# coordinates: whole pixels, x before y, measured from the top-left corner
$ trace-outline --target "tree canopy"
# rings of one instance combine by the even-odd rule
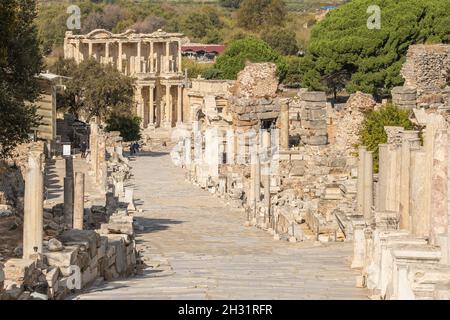
[[[287,14],[287,9],[283,0],[243,0],[240,6],[237,17],[238,25],[249,30],[260,30],[263,28],[274,26],[281,26],[284,24],[284,20]]]
[[[227,79],[236,79],[238,73],[245,68],[246,62],[274,62],[277,66],[280,80],[284,79],[286,71],[286,62],[284,58],[273,49],[264,41],[255,37],[247,37],[242,39],[236,40],[230,43],[226,51],[217,58],[214,68],[220,71],[220,75]]]
[[[33,22],[36,15],[34,0],[13,0],[0,2],[0,118],[0,157],[7,157],[17,145],[27,140],[32,127],[37,126],[39,119],[33,106],[25,103],[26,101],[33,103],[39,96],[39,86],[35,76],[40,73],[42,66],[42,56],[37,38],[37,30]]]
[[[68,108],[68,111],[74,114],[79,118],[82,114],[88,122],[92,117],[96,116],[102,121],[106,121],[112,114],[117,115],[129,115],[133,102],[133,79],[123,75],[110,65],[102,65],[93,59],[89,59],[76,66],[71,72],[71,79],[66,83],[65,100],[65,104]],[[69,66],[72,63],[68,62]]]
[[[298,53],[299,49],[296,38],[296,33],[293,31],[285,28],[273,27],[268,30],[264,31],[261,36],[263,40],[279,53],[283,55],[295,55]]]
[[[362,91],[380,96],[387,94],[391,88],[402,84],[403,80],[399,73],[409,45],[417,43],[438,42],[448,43],[450,39],[450,1],[432,0],[354,0],[331,11],[324,20],[317,24],[313,29],[306,56],[302,64],[302,73],[304,73],[304,84],[312,89],[323,90],[327,88],[332,90],[339,86],[345,87],[349,92]],[[369,29],[366,24],[371,14],[367,13],[368,7],[377,4],[381,9],[381,29]]]

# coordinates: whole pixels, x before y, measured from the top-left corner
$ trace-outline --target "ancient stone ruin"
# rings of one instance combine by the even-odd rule
[[[121,138],[118,133],[104,133],[96,123],[91,123],[90,157],[86,159],[80,158],[80,154],[68,156],[64,159],[56,157],[52,159],[46,158],[43,143],[39,142],[24,146],[19,149],[22,154],[13,160],[20,166],[24,181],[23,212],[16,210],[18,220],[23,214],[23,243],[20,256],[8,259],[4,265],[0,265],[0,300],[55,299],[62,299],[96,283],[136,274],[138,260],[133,227],[133,213],[135,209],[132,189],[123,186],[131,174],[128,159],[123,156]],[[46,177],[50,171],[64,181],[63,193],[60,198],[64,201],[54,205],[56,194],[52,194],[52,184]],[[13,197],[15,193],[5,190],[8,197]]]

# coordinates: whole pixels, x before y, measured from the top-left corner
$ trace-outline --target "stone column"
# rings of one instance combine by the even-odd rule
[[[97,184],[99,185],[101,192],[106,193],[107,181],[107,173],[106,152],[106,138],[104,134],[100,134],[98,138],[98,143],[97,172],[98,172],[97,179]]]
[[[169,129],[172,125],[172,109],[173,107],[171,103],[170,94],[171,85],[172,84],[168,83],[164,86],[166,86],[166,106],[165,115],[166,119],[165,120],[168,124]]]
[[[28,165],[26,173],[25,182],[24,211],[23,240],[23,258],[27,259],[36,252],[38,253],[42,253],[43,232],[43,205],[44,183],[42,155],[42,151],[37,151],[33,150],[29,152],[28,161]]]
[[[118,59],[117,63],[118,71],[122,73],[123,71],[123,62],[122,55],[123,57],[122,47],[122,43],[120,40],[118,43]]]
[[[191,143],[191,137],[189,136],[184,139],[184,161],[186,168],[190,169],[190,167],[192,159],[191,152],[192,148]]]
[[[261,166],[260,157],[258,153],[256,153],[255,160],[255,175],[253,180],[254,182],[254,188],[255,204],[259,203],[261,200]]]
[[[426,169],[427,157],[425,150],[421,149],[416,150],[411,150],[410,157],[410,202],[411,228],[412,233],[417,236],[423,237],[427,237],[429,233],[430,216],[427,210],[427,202],[424,196],[425,188],[425,182],[427,173]]]
[[[74,211],[73,228],[76,229],[83,230],[84,203],[85,181],[85,174],[78,172],[76,172],[75,175],[74,201]]]
[[[105,58],[108,64],[109,62],[109,54],[110,56],[109,49],[109,44],[111,43],[107,42],[105,44]]]
[[[448,140],[447,129],[438,129],[434,135],[433,158],[433,167],[431,181],[432,182],[431,189],[431,209],[430,211],[431,243],[435,245],[439,245],[439,239],[441,235],[447,233],[449,220],[448,217],[448,196],[447,192],[448,186]]]
[[[170,72],[169,57],[170,59],[170,43],[168,40],[166,43],[166,51],[165,68],[165,72],[168,73]]]
[[[226,152],[227,156],[227,164],[230,165],[234,165],[235,163],[235,139],[234,130],[232,129],[228,129],[227,132],[227,148]]]
[[[149,125],[154,125],[155,121],[154,106],[154,88],[156,88],[152,85],[150,85],[149,88]]]
[[[75,59],[77,64],[79,64],[81,61],[81,53],[80,44],[80,40],[77,40],[76,45]]]
[[[93,54],[93,44],[92,42],[88,42],[89,49],[88,49],[89,51],[88,56],[89,54],[89,58],[91,58]]]
[[[142,65],[141,56],[142,42],[139,40],[137,44],[137,61],[138,67],[136,72],[139,73],[143,72],[142,71]]]
[[[364,217],[366,221],[370,221],[372,217],[373,195],[373,151],[366,151],[364,155],[364,185],[363,183],[364,188],[363,209]]]
[[[145,118],[144,113],[144,109],[142,93],[142,86],[139,86],[138,84],[137,89],[135,96],[136,101],[137,105],[137,114],[141,119],[141,127],[145,126],[144,125]]]
[[[64,189],[64,216],[65,224],[71,227],[73,222],[74,196],[74,189],[73,164],[73,160],[71,157],[65,159],[65,166]]]
[[[183,121],[183,114],[182,97],[182,85],[178,85],[177,90],[178,88],[177,97],[177,123],[180,123],[180,125]]]
[[[358,150],[359,159],[358,164],[357,190],[357,214],[360,215],[364,215],[364,181],[365,181],[364,177],[365,171],[364,172],[365,164],[365,160],[366,148],[365,146],[361,146]]]
[[[286,101],[281,104],[280,119],[280,147],[283,149],[289,149],[289,106]]]
[[[181,42],[179,39],[178,44],[178,65],[177,70],[173,70],[175,71],[180,72],[182,71],[182,53],[181,46]]]
[[[154,42],[152,41],[150,41],[150,59],[149,57],[150,65],[150,72],[153,73],[154,71]]]
[[[388,164],[388,144],[379,144],[379,170],[377,188],[378,189],[377,194],[378,196],[377,211],[381,212],[386,211],[386,204],[387,180],[388,176],[387,175],[389,167]]]
[[[91,168],[94,174],[95,179],[97,179],[98,171],[97,173],[97,168],[98,148],[98,126],[95,122],[91,122],[90,125],[90,160]]]

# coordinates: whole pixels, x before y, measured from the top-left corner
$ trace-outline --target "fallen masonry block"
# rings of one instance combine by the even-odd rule
[[[79,246],[66,246],[62,251],[54,252],[45,252],[42,254],[46,257],[48,266],[60,267],[62,272],[64,268],[68,268],[72,265],[76,264],[78,256],[79,250]]]
[[[11,282],[21,285],[26,284],[30,284],[34,269],[36,268],[35,261],[30,259],[10,259],[5,263],[4,272],[5,279]]]

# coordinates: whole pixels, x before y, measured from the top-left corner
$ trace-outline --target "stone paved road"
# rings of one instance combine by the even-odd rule
[[[150,153],[139,157],[133,164],[138,207],[144,210],[135,216],[146,229],[137,235],[137,243],[145,247],[144,258],[148,266],[143,275],[130,279],[106,283],[102,286],[80,295],[75,299],[262,299],[366,299],[365,290],[355,288],[355,272],[350,269],[351,243],[336,243],[325,246],[315,246],[311,243],[295,244],[273,240],[270,234],[255,228],[243,227],[245,215],[241,211],[228,208],[223,201],[185,181],[183,171],[173,166],[168,154]]]

